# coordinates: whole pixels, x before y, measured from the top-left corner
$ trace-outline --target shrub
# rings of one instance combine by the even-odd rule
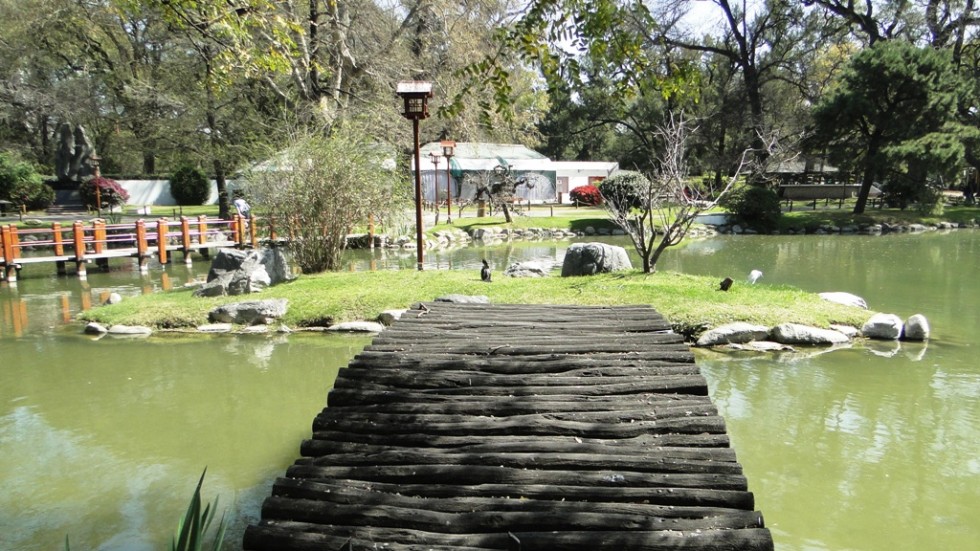
[[[598,188],[595,185],[589,184],[588,185],[576,187],[569,194],[569,198],[574,202],[581,205],[590,206],[595,206],[602,203],[602,196]]]
[[[776,192],[763,187],[753,186],[746,186],[729,195],[725,201],[725,206],[743,223],[755,229],[762,231],[771,231],[777,227],[781,218],[780,202]]]
[[[99,199],[103,208],[110,207],[120,207],[126,204],[129,198],[128,192],[114,180],[102,177],[92,178],[82,183],[79,189],[80,196],[84,204],[90,208],[97,208],[96,188],[99,190]]]
[[[51,206],[54,202],[56,195],[54,189],[42,181],[41,182],[39,175],[37,179],[23,180],[15,184],[10,194],[10,200],[18,204],[25,205],[28,210],[44,210]]]
[[[599,189],[605,201],[616,205],[617,209],[624,210],[639,208],[644,204],[643,198],[651,191],[651,185],[649,179],[640,172],[632,171],[620,171],[599,183]]]
[[[202,205],[209,199],[211,191],[211,185],[205,174],[198,168],[186,166],[179,169],[170,177],[170,191],[177,204],[183,206]]]
[[[0,152],[0,199],[10,200],[15,202],[19,201],[15,191],[19,185],[26,184],[31,188],[35,188],[38,184],[43,185],[43,180],[30,163],[24,161],[12,154],[5,152]]]

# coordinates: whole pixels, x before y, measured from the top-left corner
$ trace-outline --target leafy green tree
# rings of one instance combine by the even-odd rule
[[[842,74],[837,86],[813,111],[814,133],[809,146],[816,152],[826,151],[832,163],[857,171],[861,176],[861,187],[854,210],[857,215],[864,212],[872,185],[888,178],[893,179],[901,175],[918,178],[923,186],[929,178],[939,178],[960,166],[964,152],[962,142],[955,137],[963,128],[956,124],[956,110],[959,96],[967,91],[947,52],[918,47],[901,41],[884,40],[856,54]]]

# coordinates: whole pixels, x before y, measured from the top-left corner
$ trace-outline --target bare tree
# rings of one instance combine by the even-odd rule
[[[600,184],[605,206],[611,219],[630,236],[636,251],[643,260],[643,272],[654,273],[660,256],[667,248],[681,243],[698,215],[715,207],[732,188],[745,168],[751,149],[744,150],[736,167],[720,189],[699,190],[687,184],[686,146],[689,138],[696,131],[682,116],[671,113],[657,130],[663,149],[657,160],[658,171],[652,176],[626,179],[620,184]]]

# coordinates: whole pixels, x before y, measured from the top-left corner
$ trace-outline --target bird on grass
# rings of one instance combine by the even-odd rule
[[[484,259],[482,260],[483,266],[480,273],[482,281],[486,282],[490,282],[492,276],[490,268],[488,262]]]
[[[748,278],[749,283],[754,284],[759,279],[763,276],[763,272],[759,270],[752,270],[749,275]]]

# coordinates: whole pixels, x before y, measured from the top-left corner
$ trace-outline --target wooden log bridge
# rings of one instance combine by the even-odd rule
[[[387,550],[391,551],[574,550],[773,550],[773,541],[728,441],[725,424],[710,399],[691,350],[660,314],[648,307],[426,304],[419,310],[410,310],[340,371],[326,407],[314,420],[312,438],[301,443],[301,456],[277,481],[263,505],[261,521],[245,529],[245,550]]]

